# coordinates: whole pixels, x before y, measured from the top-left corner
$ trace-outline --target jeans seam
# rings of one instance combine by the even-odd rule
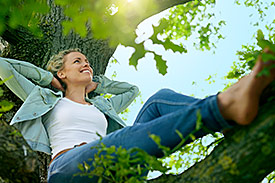
[[[139,116],[141,116],[148,107],[154,103],[158,103],[172,105],[179,105],[177,106],[182,105],[188,106],[192,105],[190,103],[182,102],[181,103],[177,102],[171,102],[164,100],[159,99],[155,99],[153,100],[147,104],[146,105],[142,110],[143,111],[140,111],[138,118],[136,118],[136,122],[137,121],[141,118]]]

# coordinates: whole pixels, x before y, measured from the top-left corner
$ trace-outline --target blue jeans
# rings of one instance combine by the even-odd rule
[[[122,147],[128,149],[136,147],[140,148],[149,154],[158,157],[163,156],[162,151],[148,135],[151,134],[155,134],[161,138],[161,144],[171,148],[171,149],[181,142],[181,139],[176,132],[176,130],[180,131],[183,136],[186,137],[196,128],[197,112],[199,109],[204,127],[214,132],[220,131],[231,127],[229,123],[223,119],[222,115],[220,114],[217,102],[217,94],[203,99],[198,99],[180,94],[168,89],[163,89],[158,92],[149,98],[140,111],[133,125],[134,126],[129,126],[109,134],[101,140],[107,147],[113,145],[117,147]],[[73,182],[79,182],[83,183],[88,182],[96,182],[95,180],[91,180],[86,176],[72,176],[76,173],[79,173],[78,164],[84,161],[91,165],[93,163],[87,159],[94,157],[93,156],[98,150],[90,148],[97,145],[99,141],[94,141],[90,143],[73,149],[57,157],[50,165],[48,175],[48,183]],[[203,130],[200,130],[195,133],[196,138],[202,137],[208,133]]]

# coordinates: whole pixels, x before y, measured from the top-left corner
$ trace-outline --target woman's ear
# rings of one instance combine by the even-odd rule
[[[64,74],[63,70],[57,72],[57,76],[61,79],[65,79],[66,77],[65,72]]]

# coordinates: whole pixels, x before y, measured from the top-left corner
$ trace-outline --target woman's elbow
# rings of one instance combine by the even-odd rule
[[[132,90],[133,88],[134,97],[138,97],[137,96],[139,92],[139,88],[137,86],[133,86]]]

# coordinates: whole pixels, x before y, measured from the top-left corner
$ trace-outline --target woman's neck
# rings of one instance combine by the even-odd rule
[[[87,102],[85,100],[85,87],[78,86],[76,87],[71,87],[67,86],[65,93],[65,97],[75,102],[83,104],[87,104]]]

